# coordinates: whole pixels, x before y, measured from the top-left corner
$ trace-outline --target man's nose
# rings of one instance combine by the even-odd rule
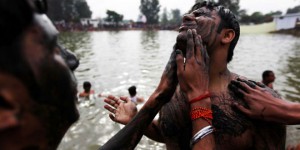
[[[79,61],[77,57],[74,53],[69,50],[65,48],[60,45],[58,45],[59,49],[60,49],[60,53],[62,57],[65,61],[65,62],[71,71],[75,71],[75,70],[79,65]]]
[[[192,14],[185,14],[183,17],[183,22],[195,21],[193,20],[195,20],[195,16]]]

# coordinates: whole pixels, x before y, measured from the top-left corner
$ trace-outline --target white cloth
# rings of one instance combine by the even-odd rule
[[[135,97],[130,97],[131,101],[137,104],[137,96],[133,96]]]

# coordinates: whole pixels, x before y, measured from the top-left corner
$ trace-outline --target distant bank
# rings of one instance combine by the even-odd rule
[[[276,31],[276,26],[275,22],[269,22],[271,23],[266,23],[255,25],[241,25],[240,31],[241,29],[241,34],[251,34],[264,33],[268,33]]]
[[[300,37],[300,28],[297,27],[293,29],[284,29],[276,31],[276,26],[275,22],[269,22],[271,23],[267,23],[255,25],[241,25],[241,34],[252,34],[265,33],[269,33],[286,34],[293,35],[299,37]]]

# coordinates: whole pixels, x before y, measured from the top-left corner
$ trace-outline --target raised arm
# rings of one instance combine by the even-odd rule
[[[270,89],[266,87],[259,83],[251,81],[238,79],[237,81],[233,80],[229,86],[231,90],[244,99],[248,106],[247,108],[243,106],[238,104],[234,104],[234,106],[247,115],[252,118],[275,122],[285,124],[300,124],[300,104],[287,101],[281,99],[275,96]]]
[[[215,143],[213,134],[210,134],[213,132],[213,128],[211,124],[212,116],[210,95],[208,91],[209,79],[208,71],[209,69],[209,58],[207,52],[202,43],[201,35],[197,35],[196,30],[187,30],[187,43],[186,56],[185,60],[180,50],[177,51],[177,58],[178,78],[181,90],[186,93],[191,107],[192,133],[193,137],[191,142],[194,150],[195,149],[208,150],[215,149]]]
[[[126,149],[134,149],[140,140],[146,130],[152,121],[163,105],[169,101],[175,92],[176,86],[178,84],[176,71],[176,56],[175,51],[173,51],[170,58],[168,63],[163,73],[159,84],[154,93],[150,96],[148,100],[134,118],[122,129],[106,143],[100,148],[101,150]]]

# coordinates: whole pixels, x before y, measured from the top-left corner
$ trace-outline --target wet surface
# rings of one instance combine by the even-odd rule
[[[102,32],[80,33],[65,33],[61,34],[60,39],[61,43],[66,47],[70,49],[78,55],[81,64],[75,72],[78,82],[78,90],[82,92],[82,85],[84,81],[90,81],[92,84],[92,89],[95,90],[96,95],[100,93],[105,95],[110,94],[121,96],[128,95],[127,88],[136,84],[139,95],[147,99],[154,90],[158,83],[162,72],[167,62],[178,33],[173,31],[159,31],[155,32],[137,31],[128,31],[112,32],[104,31]],[[300,101],[300,42],[299,38],[287,35],[265,34],[246,34],[241,36],[232,61],[229,65],[231,71],[257,81],[261,81],[261,75],[264,70],[273,70],[276,76],[274,87],[285,99],[293,101]],[[108,116],[108,112],[103,108],[104,104],[103,99],[96,96],[90,100],[83,100],[77,105],[81,116],[79,121],[70,128],[63,140],[59,148],[61,150],[93,150],[104,144],[107,140],[120,130],[123,126],[112,122]],[[141,150],[158,149],[165,149],[164,144],[159,144],[144,137],[136,149]],[[300,130],[295,126],[290,126],[287,136],[287,144],[294,144],[300,140]]]

